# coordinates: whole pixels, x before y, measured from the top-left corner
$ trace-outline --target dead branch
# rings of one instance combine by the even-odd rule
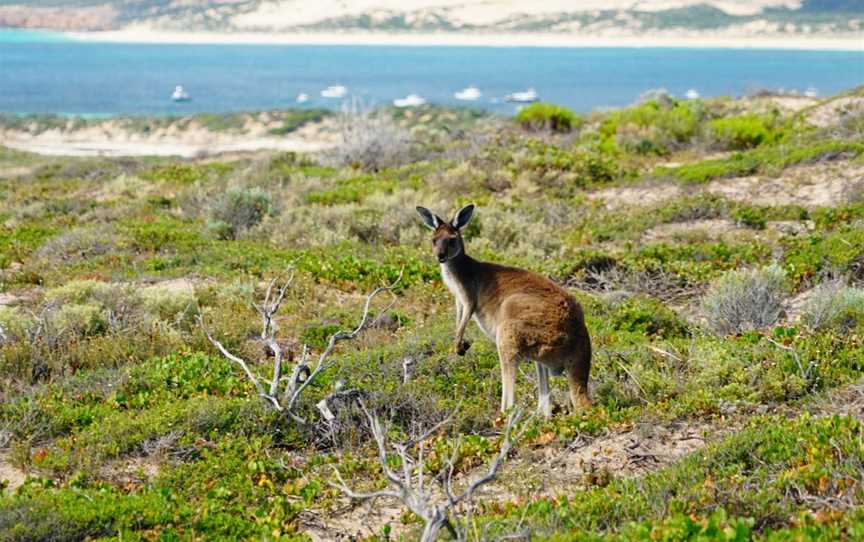
[[[420,435],[403,442],[389,444],[389,451],[398,455],[402,467],[400,473],[391,469],[387,461],[388,445],[384,430],[376,414],[369,411],[360,399],[359,404],[366,415],[377,450],[379,463],[388,482],[388,488],[368,493],[357,492],[348,487],[338,470],[333,468],[337,482],[331,484],[353,499],[369,500],[381,497],[391,497],[399,499],[403,504],[424,521],[424,530],[420,538],[421,542],[434,542],[442,528],[446,529],[456,540],[464,540],[464,534],[450,518],[458,504],[469,501],[480,488],[494,480],[512,448],[513,442],[521,437],[523,431],[514,431],[522,414],[519,410],[514,410],[508,418],[499,452],[484,475],[468,483],[465,489],[458,493],[454,491],[454,476],[458,455],[460,440],[455,444],[453,453],[448,461],[443,479],[436,477],[442,487],[445,497],[436,496],[426,482],[424,454],[426,439],[452,421],[452,414]],[[416,456],[411,453],[416,446],[417,450]]]
[[[807,384],[812,386],[815,382],[811,382],[812,371],[816,366],[816,361],[811,361],[805,368],[796,350],[791,347],[782,344],[768,337],[768,341],[776,347],[789,353],[798,367],[799,373],[802,378]]]
[[[258,313],[261,320],[261,329],[260,338],[274,356],[272,375],[270,379],[257,375],[246,361],[231,352],[209,332],[200,313],[198,317],[199,324],[209,341],[228,359],[238,365],[255,388],[259,396],[272,408],[287,415],[299,424],[306,425],[308,421],[294,412],[297,402],[308,385],[323,371],[333,366],[335,362],[330,357],[336,345],[340,341],[353,339],[370,326],[370,310],[373,300],[383,292],[391,293],[392,299],[382,312],[386,312],[392,308],[396,300],[393,290],[402,279],[402,271],[393,283],[377,288],[366,297],[362,316],[358,325],[350,331],[339,331],[330,336],[327,346],[321,353],[313,366],[309,366],[309,348],[304,344],[302,353],[287,379],[283,377],[283,352],[276,338],[277,327],[275,317],[294,278],[293,274],[279,287],[275,278],[269,282],[262,304],[251,303],[253,307]]]

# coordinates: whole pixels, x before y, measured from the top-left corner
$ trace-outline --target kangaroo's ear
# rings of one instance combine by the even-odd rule
[[[427,209],[421,206],[417,206],[416,210],[426,226],[434,231],[440,225],[442,221],[437,216]]]
[[[474,204],[469,204],[461,209],[454,218],[451,223],[454,229],[460,230],[466,226],[469,222],[473,214],[475,208]]]

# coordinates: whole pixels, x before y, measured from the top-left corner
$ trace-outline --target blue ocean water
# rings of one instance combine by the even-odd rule
[[[562,48],[234,45],[176,45],[92,43],[64,39],[60,34],[0,30],[0,111],[20,113],[103,114],[171,114],[259,110],[296,107],[295,97],[302,92],[310,97],[303,107],[339,107],[340,100],[320,97],[320,90],[331,85],[342,85],[368,105],[384,104],[413,92],[433,103],[472,105],[510,114],[516,107],[501,100],[509,92],[535,87],[541,98],[584,112],[629,104],[646,90],[664,88],[678,96],[693,88],[703,96],[740,95],[757,89],[815,89],[824,96],[864,83],[864,52],[822,51],[637,48]],[[483,97],[475,102],[458,102],[452,93],[472,84],[482,89]],[[175,103],[169,99],[175,85],[183,85],[193,98],[191,102]]]

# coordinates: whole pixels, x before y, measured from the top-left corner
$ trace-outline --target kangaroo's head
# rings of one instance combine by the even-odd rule
[[[461,231],[469,222],[474,210],[475,205],[469,204],[461,209],[450,222],[446,221],[427,209],[419,206],[416,209],[425,225],[433,231],[432,241],[434,254],[439,263],[444,263],[464,253],[464,246]]]

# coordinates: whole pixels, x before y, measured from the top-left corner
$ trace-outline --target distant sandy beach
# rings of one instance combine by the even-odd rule
[[[147,29],[131,29],[117,31],[65,33],[72,39],[100,42],[138,43],[213,44],[341,45],[452,46],[513,47],[551,47],[598,48],[602,47],[764,49],[864,51],[864,38],[836,38],[791,36],[765,37],[707,36],[659,37],[637,36],[604,37],[546,33],[491,34],[477,33],[339,33],[335,32],[282,34],[272,33],[206,33],[166,32]]]

